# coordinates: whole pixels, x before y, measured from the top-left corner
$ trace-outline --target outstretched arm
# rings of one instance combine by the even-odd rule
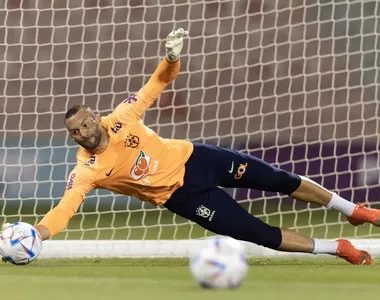
[[[52,237],[56,234],[62,231],[68,225],[69,221],[74,215],[83,201],[83,198],[81,194],[76,192],[71,192],[63,197],[57,206],[48,212],[44,217],[35,227],[39,233],[43,241]]]
[[[121,103],[115,110],[115,114],[118,119],[123,122],[128,123],[128,119],[132,119],[139,120],[148,108],[152,105],[169,83],[173,81],[178,75],[180,68],[180,63],[179,56],[183,46],[183,38],[189,34],[181,28],[170,33],[167,38],[165,46],[166,52],[166,56],[160,63],[148,82],[140,89],[138,93],[132,95]]]
[[[56,234],[63,230],[67,225],[69,221],[74,215],[83,201],[83,197],[79,193],[75,193],[68,196],[66,195],[62,198],[59,204],[53,209],[48,212],[44,217],[35,227],[39,234],[42,240],[46,240],[52,237]],[[2,231],[12,224],[6,223],[2,225]]]
[[[64,195],[56,207],[49,211],[39,223],[35,227],[43,240],[49,239],[66,228],[70,220],[75,214],[80,206],[83,202],[86,194],[95,187],[93,178],[93,173],[83,168],[78,164],[69,175],[66,190]]]
[[[167,85],[171,82],[177,77],[180,67],[179,56],[180,58],[180,53],[183,47],[183,37],[187,36],[189,33],[181,28],[171,32],[167,37],[165,46],[166,54],[165,59],[163,59],[150,79],[145,86],[141,90],[145,95],[154,100],[160,95]]]

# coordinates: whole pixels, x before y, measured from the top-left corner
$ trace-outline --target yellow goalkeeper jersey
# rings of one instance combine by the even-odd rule
[[[182,186],[185,170],[185,164],[193,150],[193,144],[184,140],[165,139],[160,137],[153,131],[145,126],[141,119],[144,112],[150,107],[166,86],[170,82],[176,77],[179,71],[180,62],[170,63],[163,59],[146,85],[137,93],[130,96],[116,107],[114,111],[107,116],[101,118],[101,125],[106,129],[109,136],[109,143],[107,149],[100,154],[92,154],[81,146],[77,154],[77,165],[69,175],[65,193],[59,204],[45,216],[40,223],[47,227],[52,236],[65,228],[69,220],[75,213],[89,191],[99,188],[106,189],[121,194],[129,195],[144,201],[148,201],[155,205],[161,205],[168,199],[176,189]]]

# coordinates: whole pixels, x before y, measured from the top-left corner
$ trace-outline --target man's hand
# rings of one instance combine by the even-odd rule
[[[4,231],[7,227],[11,226],[11,223],[4,223],[2,226],[1,232],[2,231]]]
[[[1,232],[3,232],[7,227],[11,226],[11,223],[5,223],[2,225]],[[3,249],[0,248],[0,254],[1,260],[4,262],[8,262],[3,258],[4,252],[3,254]]]
[[[165,43],[166,53],[166,59],[171,62],[176,62],[179,58],[180,53],[183,47],[183,37],[185,37],[188,35],[188,31],[185,31],[185,30],[181,28],[179,29],[171,32],[167,37],[166,44]]]
[[[42,240],[43,241],[49,239],[51,235],[50,234],[50,233],[46,226],[45,226],[41,224],[37,224],[35,227],[40,236]]]
[[[42,240],[45,240],[50,238],[50,233],[48,229],[43,225],[38,224],[34,226],[34,227]],[[9,223],[4,223],[2,226],[1,232],[0,233],[4,231],[7,228],[13,224]]]

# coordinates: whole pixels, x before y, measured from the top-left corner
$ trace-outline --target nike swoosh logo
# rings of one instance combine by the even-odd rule
[[[234,161],[232,161],[231,169],[227,172],[232,173],[233,171],[234,165]]]
[[[114,168],[112,168],[109,173],[106,173],[107,178],[109,176],[110,176],[113,171]]]

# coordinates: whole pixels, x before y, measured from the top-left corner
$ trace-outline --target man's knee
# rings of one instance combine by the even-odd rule
[[[282,169],[276,167],[262,160],[252,156],[246,155],[247,160],[249,160],[250,168],[248,171],[249,172],[245,178],[245,180],[248,180],[250,188],[272,192],[277,192],[287,194],[291,194],[300,186],[301,182],[301,178],[297,175]]]
[[[244,214],[237,214],[227,222],[227,218],[224,220],[218,220],[218,218],[210,222],[205,220],[197,223],[200,225],[218,234],[227,235],[239,240],[250,242],[273,249],[277,249],[282,243],[282,234],[280,228],[271,226],[252,215],[247,212]]]
[[[289,195],[293,193],[296,189],[297,190],[301,183],[301,177],[296,174],[280,169],[276,169],[271,180],[276,192],[278,192]]]
[[[277,249],[281,245],[282,241],[282,235],[280,227],[274,227],[259,220],[259,222],[255,222],[254,226],[253,226],[248,230],[244,232],[239,233],[240,239],[250,242],[269,248],[273,249]]]

